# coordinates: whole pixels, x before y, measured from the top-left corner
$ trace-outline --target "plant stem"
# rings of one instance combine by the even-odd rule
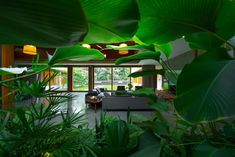
[[[208,135],[205,128],[203,124],[200,124],[200,125],[202,129],[202,131],[207,139],[208,139]]]
[[[177,81],[177,78],[178,74],[164,61],[162,59],[162,64],[160,63],[163,68],[164,69],[169,70],[174,76]]]
[[[193,142],[180,144],[172,144],[172,146],[177,147],[189,145],[194,145],[203,143],[205,141],[201,141],[197,142]]]

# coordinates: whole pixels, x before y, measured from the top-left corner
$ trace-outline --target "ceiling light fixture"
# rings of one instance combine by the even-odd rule
[[[32,45],[24,45],[23,48],[23,53],[31,55],[37,55],[37,50],[36,46]]]
[[[89,48],[91,48],[91,45],[87,44],[82,44],[82,47]]]
[[[128,50],[119,50],[118,54],[119,53],[121,55],[125,55],[129,53]],[[119,45],[120,48],[129,46],[125,43],[123,43]]]

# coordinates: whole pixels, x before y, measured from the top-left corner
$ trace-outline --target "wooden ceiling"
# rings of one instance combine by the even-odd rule
[[[112,61],[118,59],[118,58],[127,56],[132,55],[138,52],[134,50],[132,50],[128,51],[128,54],[122,55],[118,53],[118,50],[107,49],[106,46],[107,44],[100,43],[98,44],[90,44],[91,48],[96,49],[103,53],[106,56],[105,61]],[[26,61],[33,60],[31,59],[35,56],[24,54],[23,51],[23,46],[15,46],[15,60],[19,60]],[[55,48],[45,48],[37,47],[37,50],[40,54],[40,59],[43,60],[47,60],[47,52],[51,55],[53,55],[55,51]],[[132,41],[127,41],[129,42],[125,42],[126,44],[130,46],[130,45],[134,45],[136,44]],[[111,45],[116,45],[116,46],[120,45],[120,43],[116,43],[114,44],[108,44]],[[101,60],[100,62],[102,62]]]

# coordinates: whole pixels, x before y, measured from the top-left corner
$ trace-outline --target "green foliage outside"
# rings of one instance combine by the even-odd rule
[[[95,68],[94,71],[94,79],[100,81],[106,81],[111,80],[111,68]]]
[[[74,68],[73,71],[73,90],[78,90],[83,91],[88,90],[88,69],[76,68]]]

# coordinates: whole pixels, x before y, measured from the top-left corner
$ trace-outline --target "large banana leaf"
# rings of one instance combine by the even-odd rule
[[[160,51],[165,54],[165,55],[168,59],[173,51],[173,48],[172,43],[169,42],[169,43],[158,45],[159,44],[154,44],[155,48],[155,51]]]
[[[104,55],[99,51],[95,49],[90,49],[77,45],[73,47],[63,48],[58,48],[55,52],[55,53],[50,60],[48,64],[51,65],[64,61],[68,60],[79,61],[99,60],[100,60],[104,59]]]
[[[129,62],[137,60],[149,59],[153,59],[157,61],[159,61],[161,53],[159,52],[155,52],[148,51],[139,53],[129,56],[120,58],[115,61],[115,64],[118,65]]]
[[[222,2],[222,6],[219,14],[218,15],[216,23],[216,30],[219,35],[226,39],[229,39],[235,36],[235,26],[234,28],[235,22],[235,11],[234,13],[235,7],[235,1],[233,0],[223,0]]]
[[[145,43],[156,43],[160,44],[169,42],[187,35],[198,32],[207,32],[211,33],[214,37],[224,42],[230,38],[235,35],[235,29],[234,24],[235,20],[235,1],[231,0],[166,0],[138,0],[138,4],[140,9],[141,19],[140,23],[140,27],[136,35],[139,39]]]
[[[1,16],[0,25],[0,44],[10,44],[17,45],[32,44],[37,46],[46,47],[60,47],[72,45],[82,40],[87,31],[87,24],[86,19],[79,1],[77,0],[38,0],[13,0],[9,1],[5,0],[1,0],[0,3],[0,18]]]
[[[233,149],[225,148],[217,148],[211,145],[204,143],[203,144],[197,145],[193,150],[192,157],[234,157],[235,155],[235,151]]]
[[[190,64],[185,66],[180,75],[178,79],[177,86],[177,97],[175,100],[175,107],[178,113],[185,119],[193,123],[204,121],[210,121],[219,119],[231,116],[234,116],[235,106],[235,90],[234,86],[235,74],[235,60],[229,59],[226,53],[226,50],[221,49],[215,50],[199,57],[194,62]]]
[[[88,34],[85,38],[84,43],[108,43],[121,42],[125,41],[130,40],[135,33],[138,27],[139,16],[139,12],[136,0],[81,0],[82,5],[88,20],[89,30]]]
[[[194,33],[185,37],[185,41],[186,39],[189,43],[189,46],[193,49],[209,50],[214,48],[216,47],[220,47],[223,43],[223,41],[219,39],[214,37],[211,33],[205,32],[201,32],[197,33]]]

